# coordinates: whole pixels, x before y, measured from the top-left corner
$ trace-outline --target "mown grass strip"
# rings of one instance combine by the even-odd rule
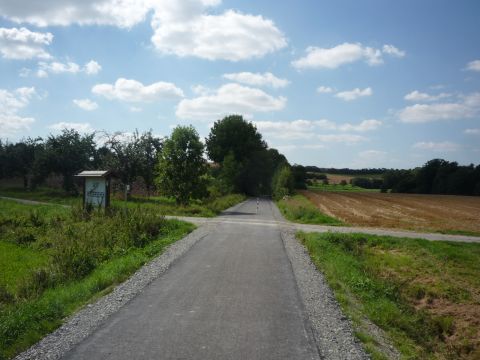
[[[353,321],[357,335],[375,360],[385,358],[379,345],[380,341],[370,331],[364,319],[367,318],[383,330],[405,359],[478,359],[480,355],[480,329],[477,323],[480,306],[480,244],[466,243],[433,242],[416,239],[406,239],[360,234],[339,234],[333,233],[315,234],[297,233],[299,240],[306,246],[315,265],[323,272],[343,310]]]
[[[302,195],[298,194],[278,201],[277,204],[282,214],[287,220],[298,223],[309,224],[338,225],[345,225],[342,221],[322,213],[318,208]]]
[[[0,359],[7,359],[24,350],[61,325],[63,319],[96,297],[106,293],[115,285],[125,280],[140,267],[153,258],[164,251],[167,246],[180,239],[194,229],[193,225],[171,219],[168,223],[169,231],[163,234],[142,248],[131,248],[122,256],[114,258],[101,264],[85,278],[45,290],[39,298],[19,302],[15,304],[0,307]]]

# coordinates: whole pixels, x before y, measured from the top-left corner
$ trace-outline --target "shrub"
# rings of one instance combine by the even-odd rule
[[[14,296],[7,290],[5,286],[1,285],[0,286],[0,304],[10,304],[14,302]]]
[[[21,298],[26,299],[39,296],[48,288],[54,285],[55,281],[55,277],[51,270],[47,269],[38,269],[31,272],[29,276],[20,281],[17,292],[18,297]]]

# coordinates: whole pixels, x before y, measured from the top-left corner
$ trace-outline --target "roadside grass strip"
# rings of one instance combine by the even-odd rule
[[[342,221],[324,214],[312,203],[302,195],[298,194],[278,201],[277,204],[282,214],[287,220],[298,223],[307,224],[338,225],[345,225]]]
[[[306,247],[316,267],[323,272],[343,310],[352,320],[357,336],[374,359],[386,359],[382,347],[382,340],[369,324],[373,323],[383,330],[389,340],[399,351],[404,359],[480,359],[480,243],[431,242],[424,240],[360,234],[314,233],[308,234],[300,232],[296,236]]]
[[[175,220],[166,220],[153,210],[140,207],[134,208],[112,208],[107,213],[97,212],[85,213],[80,207],[66,208],[59,206],[26,205],[0,199],[0,360],[11,358],[60,326],[65,318],[86,304],[112,290],[115,285],[122,282],[148,261],[162,253],[168,245],[182,238],[194,229],[194,225]]]

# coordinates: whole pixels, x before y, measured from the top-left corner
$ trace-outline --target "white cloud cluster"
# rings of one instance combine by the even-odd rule
[[[92,111],[97,109],[98,108],[98,104],[95,102],[89,99],[74,99],[73,102],[75,105],[84,110],[88,111]]]
[[[220,59],[233,61],[237,61],[252,58],[258,58],[285,47],[287,42],[283,34],[272,21],[259,15],[244,14],[233,10],[228,10],[219,14],[209,14],[206,8],[219,5],[220,1],[216,0],[187,0],[189,1],[162,2],[156,7],[152,22],[154,33],[151,40],[154,45],[162,54],[174,54],[181,57],[192,56],[210,60],[216,60]]]
[[[355,100],[361,97],[367,97],[372,95],[373,93],[372,88],[368,87],[364,89],[356,88],[352,90],[346,91],[338,92],[335,96],[345,101],[350,101]]]
[[[31,87],[21,87],[12,92],[4,89],[0,89],[0,133],[2,136],[11,136],[18,132],[29,130],[30,126],[35,120],[30,117],[23,117],[17,114],[19,111],[27,106],[32,98],[37,95],[35,88]]]
[[[74,0],[44,0],[40,1],[22,0],[15,1],[4,1],[0,2],[0,13],[4,16],[12,21],[19,23],[29,23],[40,27],[53,26],[67,26],[72,24],[89,25],[95,24],[100,25],[111,25],[124,28],[128,28],[144,20],[147,13],[154,1],[144,0],[84,0],[80,1]]]
[[[415,104],[411,106],[408,106],[397,113],[400,120],[405,123],[422,123],[445,120],[457,120],[471,118],[480,114],[480,93],[473,93],[466,96],[461,96],[458,101],[454,102],[437,103],[429,104]]]
[[[68,130],[72,129],[78,131],[76,132],[85,133],[90,133],[95,131],[95,130],[91,125],[90,123],[86,123],[66,122],[59,122],[49,126],[48,128],[55,131],[61,131],[65,129],[69,129]]]
[[[286,46],[287,42],[283,34],[272,21],[259,15],[244,14],[233,10],[228,10],[222,13],[210,13],[208,9],[220,5],[221,0],[180,0],[176,1],[158,0],[46,0],[40,1],[19,0],[0,2],[0,13],[10,20],[20,23],[29,23],[39,26],[59,25],[64,26],[73,24],[88,25],[110,25],[128,29],[145,20],[148,13],[152,13],[151,25],[154,33],[151,40],[156,49],[165,54],[174,54],[178,56],[194,56],[211,60],[221,59],[235,61],[263,56]]]
[[[435,142],[429,141],[427,142],[418,142],[413,145],[413,148],[423,150],[437,152],[452,152],[456,151],[461,147],[457,144],[449,141],[439,142]]]
[[[56,61],[48,62],[40,62],[39,67],[36,73],[37,77],[43,78],[48,76],[50,74],[59,74],[66,73],[75,74],[83,72],[89,75],[94,75],[98,73],[102,68],[100,64],[93,60],[91,60],[82,67],[74,62],[68,62],[64,63]]]
[[[224,74],[223,77],[229,80],[253,86],[269,86],[275,88],[282,88],[286,87],[290,82],[286,79],[282,79],[277,77],[269,72],[261,73],[242,72],[238,73],[232,73]]]
[[[136,80],[122,78],[118,78],[114,84],[97,84],[92,88],[92,92],[97,95],[100,95],[110,100],[118,100],[128,102],[150,102],[167,99],[178,99],[183,97],[184,95],[183,91],[172,83],[166,82],[158,82],[148,85],[144,85],[140,82]]]
[[[442,93],[435,95],[431,95],[427,93],[423,93],[417,90],[415,90],[405,95],[404,99],[408,101],[417,102],[432,102],[436,101],[452,96],[451,94],[447,93]]]
[[[317,139],[323,142],[336,142],[355,143],[366,140],[364,136],[353,134],[319,134],[319,130],[324,130],[344,132],[364,132],[376,130],[382,125],[382,122],[374,119],[364,120],[357,124],[353,124],[347,123],[339,125],[332,121],[325,119],[313,121],[300,119],[292,121],[255,121],[254,123],[260,132],[264,133],[274,138],[291,140],[302,139]]]
[[[383,55],[386,54],[390,56],[401,57],[405,56],[405,52],[400,50],[392,45],[384,45],[383,49],[378,49],[364,46],[360,43],[344,43],[331,48],[321,48],[312,46],[307,48],[305,56],[293,61],[292,64],[297,70],[310,69],[335,69],[343,65],[349,64],[360,61],[364,61],[371,66],[383,64]]]
[[[182,119],[199,120],[215,120],[230,114],[240,114],[250,118],[254,112],[268,112],[281,110],[286,106],[287,99],[281,96],[275,97],[268,94],[262,90],[233,83],[229,83],[222,86],[214,92],[210,94],[201,95],[195,98],[182,100],[178,105],[176,111],[176,116]]]
[[[470,71],[480,72],[480,60],[475,60],[468,63],[466,69]]]
[[[45,49],[46,46],[50,45],[53,39],[53,35],[51,33],[33,32],[24,27],[20,28],[0,28],[0,52],[3,58],[21,60],[37,58],[42,59],[48,59],[52,57]]]
[[[317,88],[317,92],[323,94],[331,93],[335,91],[335,89],[331,87],[325,86],[320,86]]]

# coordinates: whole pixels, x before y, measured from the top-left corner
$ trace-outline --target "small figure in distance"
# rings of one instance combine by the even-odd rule
[[[259,199],[257,196],[256,203],[256,212],[258,215],[259,207]]]

